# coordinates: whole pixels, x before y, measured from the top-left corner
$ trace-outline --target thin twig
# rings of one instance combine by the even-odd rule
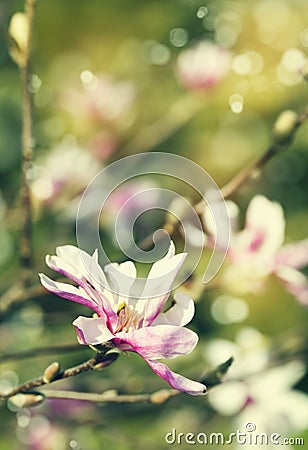
[[[243,185],[251,180],[256,174],[258,175],[263,167],[280,151],[284,148],[288,147],[292,142],[299,127],[307,120],[308,112],[304,112],[297,120],[292,130],[288,139],[283,143],[273,141],[260,158],[247,167],[246,167],[239,172],[226,184],[221,189],[221,193],[224,199],[227,199],[234,195]],[[205,232],[207,227],[203,220],[203,214],[204,210],[207,206],[206,202],[203,199],[195,204],[194,208],[200,219]],[[139,243],[139,247],[144,251],[153,245],[153,235],[148,235]],[[178,222],[172,226],[166,223],[163,227],[172,236],[178,232],[179,232],[180,223]],[[161,237],[165,236],[162,232]],[[158,235],[158,240],[161,238]]]
[[[43,394],[45,398],[49,398],[66,399],[92,402],[97,403],[145,403],[162,403],[166,401],[170,398],[179,394],[181,392],[173,389],[168,389],[160,390],[152,394],[118,394],[117,391],[108,391],[101,393],[91,393],[74,391],[52,390],[47,390],[43,390],[38,393]]]
[[[54,398],[86,401],[98,403],[104,402],[127,403],[132,403],[143,402],[155,404],[165,403],[168,399],[182,393],[175,389],[165,389],[157,391],[151,394],[135,394],[131,395],[125,394],[120,394],[115,390],[109,390],[103,393],[90,393],[73,391],[51,390],[37,390],[35,389],[47,384],[43,376],[15,388],[6,394],[0,395],[0,399],[10,398],[21,393],[31,395],[36,399],[38,395],[40,401],[45,398]],[[61,379],[77,375],[84,372],[91,370],[99,363],[100,369],[104,368],[114,362],[118,355],[117,353],[112,353],[105,355],[101,353],[97,353],[94,357],[84,363],[60,373],[51,382]],[[222,383],[224,376],[233,362],[233,358],[229,358],[228,360],[211,371],[202,379],[202,382],[208,384],[209,388]],[[108,346],[105,350],[108,351]]]
[[[238,173],[226,184],[221,188],[221,192],[224,198],[227,199],[234,195],[245,183],[251,180],[254,176],[259,174],[262,168],[276,155],[280,152],[282,148],[290,145],[294,137],[296,132],[300,126],[304,123],[308,116],[308,112],[304,112],[298,119],[289,140],[285,144],[280,144],[277,142],[273,142],[268,148],[263,155],[250,165],[251,166],[246,167]]]
[[[36,0],[25,0],[25,13],[28,24],[28,29],[27,40],[25,48],[25,63],[21,67],[22,99],[22,160],[21,165],[22,173],[21,196],[21,226],[20,249],[20,264],[23,269],[31,268],[32,260],[32,211],[29,178],[27,174],[33,158],[33,127],[32,94],[29,88],[31,83],[31,54],[32,48],[33,26],[34,12]]]
[[[76,366],[57,373],[56,377],[51,380],[47,380],[44,376],[38,378],[27,382],[14,388],[9,392],[4,394],[0,394],[0,399],[4,399],[12,397],[20,393],[25,393],[32,390],[47,384],[66,378],[72,377],[80,374],[94,369],[98,367],[102,369],[106,368],[116,360],[118,356],[118,353],[114,353],[106,354],[102,352],[97,352],[93,357],[86,361]],[[110,350],[111,346],[107,346],[106,351]]]

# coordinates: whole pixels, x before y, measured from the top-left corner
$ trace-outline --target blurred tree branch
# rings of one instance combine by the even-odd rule
[[[306,121],[308,116],[308,112],[306,111],[300,116],[291,124],[291,128],[284,139],[278,139],[274,137],[273,141],[263,155],[249,166],[243,169],[238,173],[226,184],[220,189],[224,198],[227,199],[234,195],[245,183],[249,181],[256,176],[258,176],[263,167],[275,156],[282,150],[289,147],[292,143],[296,133],[300,126]],[[277,125],[279,123],[279,119],[282,118],[282,114],[281,117],[279,116],[276,123]],[[281,113],[284,114],[285,112]],[[275,131],[275,125],[274,128]]]
[[[136,394],[130,395],[124,394],[120,394],[115,390],[109,390],[103,393],[90,393],[73,391],[51,390],[34,390],[37,388],[61,379],[71,377],[96,368],[103,369],[113,363],[118,357],[118,353],[110,353],[106,355],[104,353],[98,352],[94,357],[83,363],[73,368],[65,370],[64,372],[55,373],[55,377],[46,381],[46,375],[37,379],[28,382],[13,389],[9,392],[5,394],[0,394],[0,399],[6,399],[11,398],[19,394],[25,394],[24,402],[27,402],[27,406],[31,406],[31,400],[33,401],[33,405],[44,400],[44,398],[54,398],[63,399],[80,400],[98,403],[106,402],[125,403],[133,403],[142,402],[156,404],[165,403],[168,399],[182,393],[174,389],[165,389],[157,391],[151,394]],[[223,382],[223,377],[227,372],[233,361],[232,357],[209,372],[202,378],[202,382],[208,385],[210,388]],[[52,368],[53,364],[46,369],[45,373]],[[106,346],[106,351],[110,350],[110,347]],[[25,398],[29,395],[29,401]]]
[[[41,386],[66,378],[72,377],[94,369],[104,369],[114,362],[118,357],[118,353],[114,353],[105,354],[114,347],[111,343],[105,343],[105,351],[96,352],[94,356],[88,360],[74,367],[64,370],[65,371],[60,370],[58,363],[54,363],[47,367],[43,376],[25,383],[12,389],[8,392],[3,394],[0,393],[0,399],[4,399],[12,397],[20,393],[24,393]],[[52,373],[50,373],[52,369]]]
[[[308,112],[306,111],[293,120],[289,128],[283,123],[285,129],[279,131],[281,135],[273,134],[272,142],[261,157],[249,166],[244,168],[238,173],[226,184],[221,188],[221,192],[226,199],[235,194],[244,184],[248,182],[257,174],[259,174],[263,167],[278,153],[282,150],[290,146],[300,126],[304,124],[308,117]],[[29,287],[25,287],[21,286],[15,286],[2,295],[0,299],[0,317],[2,317],[15,305],[24,302],[30,298],[37,297],[47,292],[44,289],[41,285]],[[139,245],[141,249],[146,249],[153,244],[152,235],[145,238]],[[195,209],[201,218],[206,204],[202,201],[195,205]],[[167,223],[165,227],[171,235],[178,231],[178,222],[176,227],[171,228]],[[289,112],[285,111],[278,118],[275,125],[279,124],[279,120],[284,119],[283,115]]]
[[[22,269],[27,269],[31,267],[32,263],[32,211],[30,187],[28,176],[33,157],[33,147],[34,143],[33,132],[33,114],[31,84],[31,56],[32,48],[33,28],[36,0],[25,0],[25,14],[28,25],[28,31],[26,40],[26,44],[24,48],[24,64],[20,65],[22,89],[22,158],[21,167],[22,173],[21,196],[21,226],[20,249],[20,261]]]

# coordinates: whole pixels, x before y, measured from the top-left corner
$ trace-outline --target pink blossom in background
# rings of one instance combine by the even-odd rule
[[[181,51],[177,59],[176,66],[176,75],[182,85],[189,89],[195,89],[206,90],[210,89],[220,82],[228,73],[230,69],[231,59],[231,53],[227,50],[220,47],[209,41],[201,41],[198,44],[191,48]]]
[[[85,71],[81,75],[82,86],[70,87],[65,90],[65,95],[61,95],[61,105],[74,116],[83,117],[91,121],[112,122],[121,118],[125,114],[129,112],[135,98],[135,89],[132,83],[126,80],[122,81],[115,80],[109,74],[102,74],[96,75],[89,71]]]
[[[262,287],[265,277],[271,274],[275,275],[284,283],[285,287],[303,303],[308,304],[308,286],[307,279],[299,270],[308,264],[308,239],[283,246],[285,235],[285,220],[283,210],[280,204],[269,200],[261,195],[257,195],[251,201],[247,209],[245,226],[242,231],[233,232],[230,243],[228,258],[230,263],[224,275],[225,282],[233,284],[240,290],[257,291]]]
[[[92,138],[90,140],[87,145],[87,148],[92,155],[98,160],[103,162],[111,156],[117,149],[118,142],[116,136],[111,133],[113,132],[105,130],[97,134]]]
[[[73,322],[80,343],[86,345],[96,345],[111,341],[118,349],[137,353],[143,358],[156,374],[169,383],[173,388],[194,395],[204,394],[206,389],[203,384],[188,379],[172,371],[164,364],[157,360],[172,358],[190,353],[196,345],[198,340],[198,335],[184,326],[191,321],[194,314],[194,302],[188,295],[181,293],[174,294],[175,301],[171,308],[163,312],[172,284],[186,257],[184,253],[176,255],[172,241],[169,250],[165,257],[153,264],[143,288],[142,294],[137,297],[133,295],[133,287],[137,276],[135,264],[129,261],[121,264],[109,264],[102,269],[99,265],[97,251],[91,256],[78,248],[70,245],[58,247],[55,256],[46,256],[46,262],[49,267],[74,281],[78,287],[63,283],[55,282],[44,274],[40,274],[41,281],[45,288],[55,294],[88,307],[95,312],[95,316],[91,318],[80,316]],[[113,286],[118,293],[112,291]]]
[[[68,202],[80,194],[92,179],[102,168],[100,164],[87,150],[80,147],[72,137],[68,137],[37,160],[36,165],[36,173],[31,184],[31,189],[34,199],[39,203],[53,204],[54,207],[59,208],[66,206]]]
[[[121,185],[111,193],[104,206],[108,211],[108,215],[115,216],[119,213],[119,210],[123,207],[122,213],[128,215],[134,215],[138,209],[145,211],[155,207],[158,201],[160,195],[157,186],[154,182],[137,180],[138,181],[129,181]],[[114,221],[114,216],[112,220]]]

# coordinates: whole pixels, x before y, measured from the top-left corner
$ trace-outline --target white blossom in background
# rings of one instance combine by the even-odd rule
[[[68,137],[62,141],[62,142],[40,157],[35,163],[35,171],[31,185],[31,190],[35,201],[39,204],[46,204],[56,209],[61,209],[66,206],[69,206],[69,202],[75,199],[80,195],[87,185],[92,179],[102,168],[98,161],[88,152],[77,144],[74,138]]]
[[[305,363],[296,360],[276,367],[268,368],[270,362],[269,339],[257,330],[253,328],[244,328],[237,335],[234,342],[221,339],[215,339],[207,344],[204,355],[211,365],[217,365],[233,354],[234,361],[225,378],[224,383],[211,389],[208,394],[208,400],[211,406],[221,415],[233,418],[233,425],[231,429],[245,431],[245,425],[250,422],[256,425],[255,433],[279,433],[285,437],[305,430],[308,420],[308,396],[303,392],[293,387],[306,373]]]
[[[129,112],[136,97],[136,91],[132,82],[126,80],[120,81],[114,79],[111,75],[105,74],[96,75],[87,70],[81,73],[80,77],[83,86],[68,87],[65,91],[65,95],[61,95],[61,105],[74,116],[87,118],[89,120],[94,121],[107,122],[107,123],[122,119],[125,114]]]
[[[231,53],[227,50],[216,45],[209,41],[202,41],[193,47],[181,51],[177,59],[176,66],[176,74],[178,79],[186,88],[191,89],[209,90],[219,83],[230,71],[231,63]]]

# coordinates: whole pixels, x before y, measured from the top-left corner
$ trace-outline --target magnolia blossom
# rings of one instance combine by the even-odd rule
[[[226,376],[224,383],[211,389],[208,395],[208,400],[211,406],[220,414],[224,416],[234,417],[236,421],[234,428],[245,431],[245,425],[251,422],[255,424],[257,433],[280,433],[284,435],[304,430],[307,424],[308,416],[308,396],[303,392],[293,387],[302,379],[306,372],[305,364],[301,361],[297,360],[275,367],[268,368],[271,358],[271,350],[270,340],[256,329],[252,328],[243,328],[237,335],[234,342],[221,339],[210,341],[205,350],[206,361],[212,365],[219,364],[232,354],[235,359]]]
[[[300,271],[308,262],[308,239],[283,246],[285,231],[285,222],[283,210],[280,204],[271,201],[261,195],[257,195],[251,201],[247,209],[245,226],[243,230],[233,232],[228,253],[230,264],[224,275],[225,282],[234,286],[237,290],[244,291],[250,290],[258,291],[261,287],[266,276],[274,274],[283,282],[287,289],[303,303],[308,304],[308,285],[306,277]]]
[[[176,68],[178,77],[181,83],[186,87],[192,89],[209,89],[216,85],[220,80],[226,76],[230,69],[231,57],[230,52],[208,41],[202,41],[192,48],[184,50],[178,56]]]
[[[75,140],[70,137],[66,137],[59,145],[54,147],[43,157],[36,162],[36,175],[31,184],[31,190],[33,196],[37,202],[42,203],[52,204],[55,209],[60,209],[67,205],[67,203],[78,196],[97,173],[101,170],[101,166],[97,160],[88,152],[84,149],[78,146]]]
[[[91,71],[86,71],[81,74],[81,78],[83,85],[83,91],[76,87],[68,88],[61,100],[62,105],[73,114],[73,116],[79,115],[91,121],[106,122],[112,122],[121,118],[130,111],[135,98],[135,88],[131,82],[126,80],[122,81],[117,81],[107,74],[94,75]]]
[[[255,375],[247,377],[244,382],[240,381],[226,379],[222,385],[213,388],[209,393],[208,400],[212,407],[219,413],[226,416],[235,416],[235,424],[234,428],[245,431],[245,425],[249,423],[255,424],[257,433],[279,433],[283,435],[300,432],[306,429],[308,418],[308,396],[303,392],[292,387],[305,375],[305,365],[300,361],[293,361],[281,366],[268,369]]]
[[[133,295],[133,289],[136,279],[136,269],[134,263],[130,261],[120,264],[108,264],[102,269],[98,263],[97,251],[90,255],[76,247],[68,245],[56,248],[56,256],[46,256],[46,262],[49,267],[74,281],[78,287],[63,283],[55,282],[44,274],[40,274],[41,281],[45,288],[55,294],[86,306],[93,310],[96,314],[91,318],[80,316],[73,322],[80,344],[89,345],[97,345],[110,341],[120,350],[138,353],[144,359],[157,375],[164,379],[174,388],[192,395],[197,395],[205,393],[206,389],[203,384],[188,379],[172,371],[164,364],[157,360],[161,359],[170,358],[190,353],[196,345],[198,340],[197,334],[184,327],[192,318],[194,314],[194,305],[193,300],[183,293],[177,293],[172,307],[165,312],[163,312],[172,284],[186,257],[184,253],[176,255],[172,241],[169,250],[165,257],[153,264],[143,288],[142,294],[137,297]]]

